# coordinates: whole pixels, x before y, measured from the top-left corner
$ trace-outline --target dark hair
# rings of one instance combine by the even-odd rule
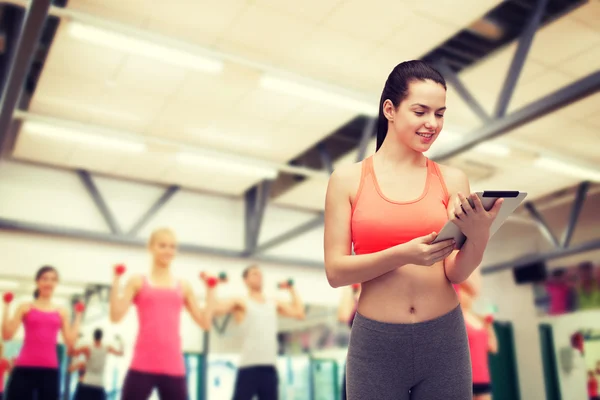
[[[435,69],[423,61],[417,60],[413,60],[400,63],[394,68],[388,77],[384,86],[379,105],[379,113],[377,123],[377,137],[376,152],[380,148],[387,134],[388,126],[388,121],[383,112],[383,105],[385,101],[389,99],[397,108],[408,95],[408,90],[410,82],[417,80],[422,81],[430,80],[441,85],[446,89],[446,82],[442,75]]]
[[[38,269],[35,276],[35,281],[38,281],[45,273],[50,272],[54,272],[58,277],[58,271],[54,267],[47,265],[45,265]],[[36,300],[38,298],[40,293],[38,288],[33,292],[33,296]]]
[[[103,333],[102,329],[98,328],[94,330],[93,335],[95,341],[99,341],[102,340],[103,334]]]
[[[243,278],[246,279],[249,273],[252,269],[258,268],[258,265],[254,264],[252,264],[244,269],[242,275]]]

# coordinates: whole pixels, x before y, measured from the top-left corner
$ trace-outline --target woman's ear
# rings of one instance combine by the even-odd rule
[[[396,108],[392,102],[388,99],[386,99],[383,104],[383,107],[382,107],[384,115],[388,121],[393,122],[395,116]]]

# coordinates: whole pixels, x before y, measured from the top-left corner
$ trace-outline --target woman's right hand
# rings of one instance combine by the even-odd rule
[[[407,264],[421,265],[424,266],[431,266],[438,262],[443,260],[451,254],[454,249],[455,241],[451,239],[439,242],[440,243],[431,244],[437,236],[436,231],[428,235],[416,238],[399,246],[403,246],[403,255],[405,258]]]

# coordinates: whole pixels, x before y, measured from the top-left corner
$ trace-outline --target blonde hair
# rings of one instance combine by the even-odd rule
[[[164,234],[166,234],[172,236],[176,240],[176,236],[174,232],[170,228],[162,227],[163,228],[158,228],[153,231],[150,236],[148,241],[148,245],[151,246],[158,237]]]

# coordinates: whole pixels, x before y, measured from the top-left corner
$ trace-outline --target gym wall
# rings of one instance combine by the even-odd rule
[[[124,281],[133,273],[147,273],[149,266],[149,259],[144,248],[33,234],[4,231],[0,233],[0,253],[4,255],[0,267],[0,274],[32,281],[36,271],[43,263],[58,267],[63,284],[111,284],[113,264],[124,262],[128,268]],[[7,162],[0,171],[0,217],[25,221],[108,233],[108,228],[76,174],[69,172]],[[197,193],[180,191],[171,200],[139,235],[146,238],[155,227],[166,226],[173,228],[181,242],[241,250],[243,245],[243,203],[238,200],[211,197]],[[328,285],[323,268],[291,267],[272,264],[260,264],[264,271],[265,291],[268,296],[285,299],[288,293],[276,289],[277,282],[293,277],[304,303],[336,308],[341,293]],[[125,230],[162,194],[163,188],[97,177],[95,182],[115,216]],[[242,259],[230,259],[180,253],[174,265],[176,274],[191,283],[201,300],[206,295],[197,274],[203,269],[212,273],[226,271],[230,282],[219,287],[219,297],[240,296],[246,292],[240,275],[250,261]],[[311,213],[268,207],[266,213],[261,236],[266,240],[312,217]],[[115,333],[120,333],[127,345],[132,344],[137,331],[135,310],[131,309],[124,321],[114,327],[106,319],[98,319],[84,327],[85,338],[89,337],[96,326],[108,327],[107,338],[112,338]],[[291,242],[291,251],[284,254],[291,258],[295,254],[313,255],[315,260],[322,260],[322,232],[317,231]],[[203,351],[202,333],[184,312],[182,320],[184,351]],[[220,337],[215,337],[213,344],[218,349]],[[24,296],[17,301],[31,298]],[[21,328],[17,338],[23,333]]]
[[[540,393],[544,393],[544,383],[538,326],[542,322],[552,324],[554,331],[555,349],[558,358],[560,349],[567,343],[573,331],[589,324],[580,325],[589,314],[575,314],[549,318],[538,316],[534,301],[534,293],[530,284],[516,285],[511,269],[500,272],[483,275],[484,294],[482,301],[496,305],[498,309],[496,320],[508,320],[512,322],[514,329],[519,382],[522,400],[540,398]],[[548,243],[539,232],[535,225],[512,224],[503,226],[488,246],[482,266],[490,265],[499,260],[506,261],[525,255],[545,251],[551,248]],[[599,237],[600,217],[597,212],[600,207],[600,194],[596,193],[589,195],[582,209],[580,217],[572,238],[572,244],[582,243]],[[571,212],[571,202],[560,202],[551,207],[540,209],[550,227],[559,239]],[[586,385],[579,382],[586,377],[581,370],[568,374],[558,372],[563,399],[579,399],[585,396]],[[549,268],[576,264],[585,260],[599,260],[600,252],[590,252],[547,262]],[[577,393],[584,393],[577,398]]]
[[[16,163],[5,163],[0,171],[0,217],[44,224],[108,233],[108,228],[76,175],[65,171],[45,169]],[[147,271],[149,260],[144,248],[6,231],[0,233],[0,247],[8,257],[0,268],[0,273],[31,278],[39,266],[46,263],[53,264],[69,273],[62,280],[75,283],[110,283],[112,278],[112,266],[120,261],[128,265],[128,273],[142,273]],[[174,196],[140,233],[140,237],[147,238],[153,229],[164,226],[170,227],[176,232],[179,242],[237,250],[243,250],[243,220],[244,206],[242,201],[226,198],[216,198],[192,192],[182,191]],[[164,188],[97,177],[95,181],[116,218],[125,230],[162,194]],[[275,282],[293,277],[306,302],[325,305],[337,305],[339,294],[328,285],[323,269],[311,267],[291,267],[274,264],[260,263],[265,273],[265,286],[272,296],[278,293]],[[215,273],[225,270],[231,281],[220,289],[222,296],[239,295],[243,288],[241,273],[251,262],[245,259],[236,259],[180,253],[174,266],[177,274],[187,279],[200,290],[199,271],[204,270]],[[273,207],[267,208],[261,232],[261,240],[266,240],[311,218],[315,214]],[[322,262],[322,230],[317,229],[268,255],[277,255],[283,253],[288,257],[300,255]],[[40,251],[31,252],[32,246]]]

